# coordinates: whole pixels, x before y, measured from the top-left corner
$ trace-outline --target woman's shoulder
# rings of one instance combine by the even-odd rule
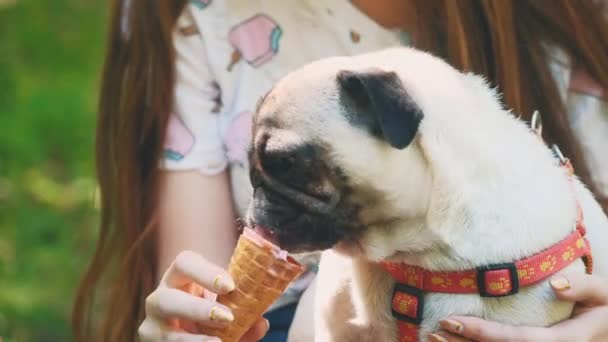
[[[585,154],[588,166],[591,171],[593,180],[601,194],[608,199],[608,154],[604,151],[608,143],[608,90],[599,83],[592,73],[587,70],[581,64],[577,63],[561,49],[554,47],[549,47],[549,66],[567,111],[568,119],[574,133],[580,142]]]
[[[191,0],[177,23],[176,34],[183,36],[197,36],[204,47],[208,61],[220,83],[223,78],[232,79],[231,75],[239,74],[239,72],[233,72],[237,65],[245,62],[254,68],[258,68],[270,61],[277,54],[280,44],[284,45],[283,28],[279,23],[291,22],[290,18],[286,18],[290,12],[285,3],[300,4],[292,0],[282,1],[271,1],[197,0]]]

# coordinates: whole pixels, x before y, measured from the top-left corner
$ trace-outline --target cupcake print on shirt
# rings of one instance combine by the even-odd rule
[[[166,141],[164,151],[164,157],[169,160],[178,161],[182,160],[191,150],[195,141],[194,136],[192,133],[177,116],[172,114],[170,116],[167,131]]]
[[[232,28],[229,34],[229,40],[231,44],[235,49],[231,56],[231,60],[227,68],[230,72],[234,65],[243,59],[249,64],[257,68],[269,61],[277,54],[279,47],[279,42],[282,35],[282,29],[273,19],[264,14],[257,14]]]
[[[224,143],[226,150],[226,155],[231,163],[241,166],[245,166],[247,159],[247,151],[250,141],[252,126],[252,113],[249,111],[244,111],[239,114],[234,120],[224,136]]]

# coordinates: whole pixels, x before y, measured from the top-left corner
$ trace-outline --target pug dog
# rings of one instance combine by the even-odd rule
[[[524,123],[502,106],[497,92],[478,76],[460,73],[438,57],[410,48],[394,48],[352,57],[334,57],[314,62],[286,75],[261,100],[255,113],[250,154],[250,178],[254,192],[247,220],[260,233],[292,253],[323,251],[316,287],[314,312],[316,341],[397,341],[399,334],[395,317],[391,313],[391,300],[395,281],[381,265],[383,261],[402,262],[432,271],[458,271],[519,260],[534,255],[557,243],[573,232],[577,216],[577,200],[582,208],[595,262],[594,272],[608,277],[608,220],[590,192],[576,178],[569,180],[548,147]],[[544,281],[521,289],[517,294],[499,298],[487,298],[472,294],[426,293],[419,333],[420,341],[437,328],[439,320],[454,315],[470,315],[516,325],[548,326],[570,316],[574,304],[557,301],[548,283]],[[565,268],[563,272],[586,272],[583,263],[579,258]]]

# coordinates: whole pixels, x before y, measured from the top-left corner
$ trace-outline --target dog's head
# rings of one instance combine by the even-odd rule
[[[418,141],[431,111],[442,110],[462,101],[457,99],[463,76],[440,60],[425,53],[409,49],[393,49],[354,57],[338,57],[312,63],[286,76],[261,100],[255,113],[250,154],[250,177],[254,190],[254,196],[248,215],[249,223],[264,227],[281,247],[296,252],[326,249],[334,247],[352,254],[374,254],[374,249],[390,254],[390,240],[407,238],[423,250],[430,240],[421,227],[427,213],[432,183],[432,174]],[[379,252],[371,257],[386,257]]]

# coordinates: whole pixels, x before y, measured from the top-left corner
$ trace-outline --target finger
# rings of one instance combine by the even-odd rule
[[[493,342],[514,340],[521,341],[554,341],[558,340],[555,335],[553,330],[546,328],[518,326],[512,326],[490,321],[486,321],[482,319],[473,317],[454,317],[448,320],[444,320],[440,322],[441,328],[451,333],[476,341]]]
[[[452,334],[445,332],[438,332],[430,334],[428,338],[429,342],[472,342],[471,340]]]
[[[141,342],[149,342],[153,341],[158,338],[161,334],[161,330],[160,323],[156,320],[150,318],[146,318],[140,325],[138,328],[138,335]]]
[[[198,327],[196,322],[189,320],[180,319],[176,318],[171,318],[169,319],[164,321],[165,325],[169,327],[172,330],[189,332],[190,333],[194,333],[198,332]]]
[[[181,332],[176,332],[172,331],[170,332],[165,332],[162,341],[171,342],[222,342],[219,338],[211,336],[196,334],[192,334]]]
[[[138,331],[139,340],[142,342],[195,342],[199,342],[203,341],[208,342],[220,342],[220,339],[216,337],[204,335],[187,333],[187,332],[176,331],[169,329],[163,325],[152,320],[145,320],[140,327]]]
[[[604,341],[608,335],[608,324],[606,324],[606,319],[608,316],[608,306],[591,308],[571,319],[566,320],[553,326],[551,329],[555,331],[556,335],[561,336],[563,341]]]
[[[608,305],[608,282],[604,279],[598,276],[583,274],[567,274],[554,277],[550,281],[550,283],[555,292],[557,297],[563,300],[581,303],[588,305]]]
[[[261,340],[265,336],[269,329],[269,323],[267,319],[262,318],[256,322],[241,339],[240,342],[256,342]]]
[[[195,282],[202,286],[215,292],[221,294],[229,292],[235,288],[235,284],[229,274],[224,270],[208,261],[203,257],[197,253],[189,251],[180,252],[163,276],[161,280],[161,284],[170,287],[180,287],[191,282]]]
[[[146,314],[164,321],[175,318],[193,321],[205,324],[212,323],[213,326],[230,323],[234,320],[234,316],[228,308],[223,305],[204,298],[194,296],[177,289],[167,288],[159,288],[146,299]]]
[[[209,299],[209,300],[216,301],[217,297],[217,293],[213,292],[212,292],[201,286],[195,283],[191,282],[179,287],[177,287],[177,288],[192,295]]]

